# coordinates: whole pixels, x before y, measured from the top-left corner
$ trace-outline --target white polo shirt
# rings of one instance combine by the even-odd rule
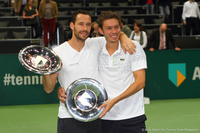
[[[62,67],[60,71],[59,72],[58,79],[61,86],[62,87],[66,90],[71,83],[80,78],[92,78],[98,80],[98,59],[100,51],[105,41],[105,38],[103,37],[98,37],[96,38],[88,38],[85,42],[85,44],[83,48],[80,52],[78,52],[71,47],[68,42],[65,42],[54,49],[54,50],[62,60]],[[59,118],[71,118],[71,116],[68,112],[64,104],[60,102],[59,113],[59,115],[58,113]]]
[[[136,52],[132,55],[131,56],[128,52],[125,54],[122,49],[120,44],[119,43],[118,50],[111,56],[109,55],[106,49],[106,45],[105,43],[100,53],[99,62],[100,81],[105,87],[108,94],[108,99],[112,99],[124,92],[135,80],[133,74],[133,72],[141,69],[147,69],[146,56],[144,51],[138,42],[134,41],[136,45]],[[140,90],[140,91],[129,97],[119,102],[113,106],[113,108],[101,119],[110,120],[120,120],[132,118],[139,116],[144,114],[143,92],[143,89]]]

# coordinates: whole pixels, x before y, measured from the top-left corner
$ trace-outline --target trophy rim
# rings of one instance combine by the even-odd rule
[[[101,109],[97,109],[99,108],[95,105],[96,106],[92,108],[91,111],[93,110],[97,110],[99,112],[96,115],[89,118],[84,118],[80,116],[79,116],[75,113],[73,111],[70,107],[71,107],[69,101],[68,102],[69,95],[70,97],[69,93],[72,91],[70,90],[75,88],[76,87],[72,87],[76,84],[80,82],[80,83],[83,82],[90,82],[91,86],[93,82],[94,83],[100,87],[97,87],[102,89],[100,91],[104,98],[103,101],[104,101],[101,105],[105,102],[108,98],[106,90],[101,83],[94,79],[90,78],[81,78],[77,80],[76,80],[70,84],[68,88],[66,90],[66,94],[68,97],[66,100],[65,105],[66,108],[69,113],[73,118],[82,122],[88,122],[98,119],[102,112],[103,112],[103,108]],[[84,90],[85,89],[82,89],[78,91]],[[75,95],[77,95],[76,93]],[[96,100],[98,100],[97,98]],[[85,112],[87,112],[86,110]]]
[[[18,58],[20,62],[22,65],[23,66],[28,70],[37,74],[44,74],[44,75],[48,74],[52,74],[57,72],[61,69],[62,65],[62,61],[58,55],[51,49],[47,47],[39,45],[28,45],[30,46],[23,47],[18,54]],[[55,67],[57,68],[53,70],[55,71],[39,71],[39,69],[32,67],[25,62],[23,58],[23,55],[26,50],[32,47],[33,48],[38,48],[36,47],[43,48],[49,51],[59,59],[58,67]]]

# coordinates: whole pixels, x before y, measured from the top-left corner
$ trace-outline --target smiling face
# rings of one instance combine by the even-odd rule
[[[106,39],[107,43],[118,43],[119,38],[121,29],[120,26],[119,21],[117,19],[113,18],[111,19],[107,19],[103,21],[102,30],[100,27],[100,33],[103,34]]]
[[[140,28],[136,25],[138,24],[134,24],[134,30],[137,32],[141,31],[140,30]]]
[[[91,17],[89,15],[79,14],[78,14],[76,18],[76,19],[75,23],[72,23],[71,21],[70,26],[73,32],[74,36],[75,38],[76,36],[76,39],[83,41],[85,41],[88,37],[90,33],[91,27]]]

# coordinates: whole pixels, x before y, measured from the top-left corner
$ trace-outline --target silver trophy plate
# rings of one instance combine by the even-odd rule
[[[46,47],[38,45],[31,45],[24,48],[19,52],[18,57],[20,62],[24,67],[30,71],[31,71],[38,74],[52,74],[57,72],[61,69],[62,63],[62,62],[58,55],[52,50]]]
[[[82,78],[75,81],[67,88],[66,93],[66,94],[68,97],[66,100],[65,105],[69,113],[76,119],[83,122],[87,122],[92,121],[98,118],[102,112],[103,110],[102,108],[100,111],[99,107],[107,100],[107,94],[105,88],[97,81],[93,79],[87,78]]]

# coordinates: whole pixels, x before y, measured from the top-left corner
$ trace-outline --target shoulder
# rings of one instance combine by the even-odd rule
[[[52,4],[58,4],[54,1],[51,1]]]
[[[171,29],[167,29],[166,32],[171,33],[172,33]]]
[[[140,46],[139,42],[138,41],[134,41],[133,39],[133,41],[136,46],[136,50],[138,47],[139,46]]]
[[[89,36],[86,40],[86,43],[84,43],[88,46],[93,47],[93,46],[97,49],[101,49],[104,43],[106,43],[105,37],[97,37],[89,38]]]
[[[33,9],[37,9],[35,5],[33,5]]]
[[[189,1],[187,1],[183,4],[185,5],[189,4]]]
[[[132,29],[130,27],[126,25],[126,28],[130,30]]]
[[[136,50],[135,48],[136,52],[133,54],[129,56],[132,58],[139,56],[144,55],[145,55],[145,53],[143,49],[139,43],[140,42],[134,41],[132,42],[134,42],[136,46]]]
[[[151,34],[155,34],[159,33],[159,29],[157,28],[158,29],[153,29],[151,33]]]
[[[45,4],[44,1],[41,1],[39,5],[39,7],[43,6]]]
[[[67,40],[66,42],[63,43],[53,49],[53,51],[58,52],[64,50],[62,49],[66,49],[65,48],[68,44]]]
[[[145,31],[141,31],[142,34],[145,35],[146,35],[146,32]]]

